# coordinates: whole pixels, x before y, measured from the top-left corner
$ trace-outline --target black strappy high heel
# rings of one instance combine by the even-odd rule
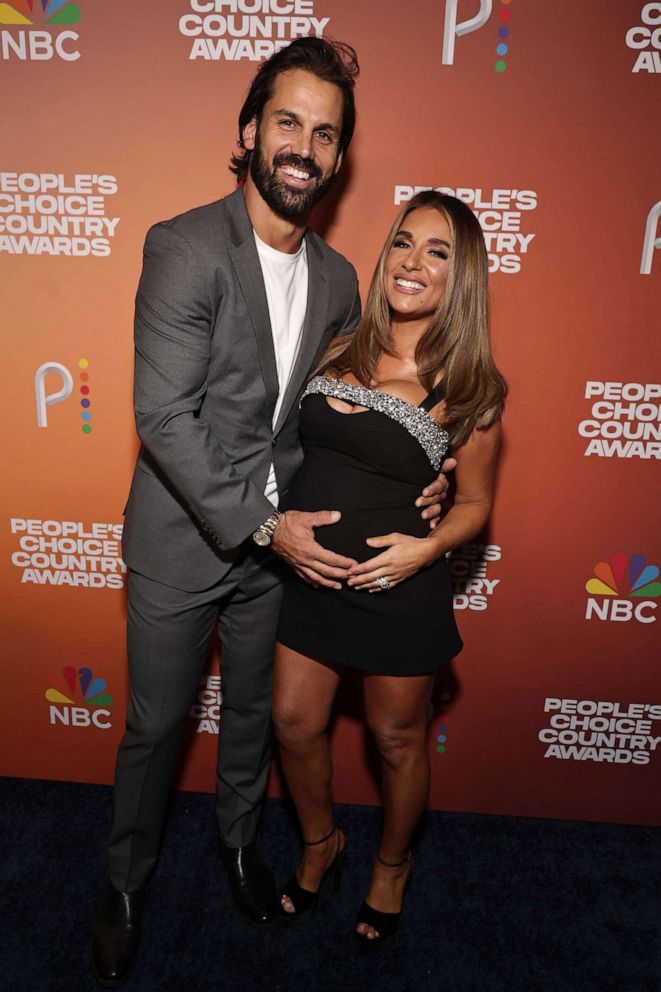
[[[284,925],[294,927],[304,925],[314,917],[319,901],[319,895],[323,886],[330,881],[333,893],[339,891],[344,860],[344,848],[340,849],[341,834],[338,827],[334,826],[332,830],[324,837],[314,842],[303,841],[305,846],[316,846],[323,843],[331,838],[333,834],[337,834],[337,845],[335,857],[323,875],[317,891],[313,892],[303,888],[299,885],[296,873],[290,878],[283,890],[283,894],[289,898],[294,907],[294,912],[288,912],[281,907],[280,918]]]
[[[401,912],[395,913],[382,912],[375,909],[364,900],[359,912],[356,925],[363,923],[377,931],[379,936],[371,938],[366,935],[356,932],[360,953],[377,953],[382,951],[394,942],[399,923]],[[399,868],[413,859],[410,849],[402,861],[393,864],[386,862],[377,854],[377,860],[387,868]],[[407,878],[404,888],[405,893],[409,879]]]

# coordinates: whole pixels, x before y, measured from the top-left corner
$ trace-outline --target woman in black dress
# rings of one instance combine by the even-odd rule
[[[301,431],[306,459],[286,498],[300,512],[330,505],[342,511],[340,521],[322,531],[326,547],[360,562],[336,588],[315,588],[296,575],[287,583],[279,627],[274,682],[274,723],[287,782],[298,812],[304,841],[303,859],[282,896],[283,919],[293,925],[308,920],[316,908],[318,891],[324,879],[339,878],[345,838],[333,822],[330,787],[332,772],[326,729],[343,665],[362,669],[366,718],[382,760],[384,827],[367,897],[360,910],[356,929],[362,950],[377,950],[394,937],[411,864],[410,839],[428,796],[427,714],[436,669],[462,650],[455,623],[447,552],[476,536],[489,518],[506,386],[492,359],[488,334],[487,257],[480,225],[471,211],[458,199],[430,191],[414,196],[393,225],[377,265],[362,322],[352,338],[335,340],[301,400]],[[422,487],[432,481],[450,444],[457,462],[455,504],[431,533],[413,504]],[[277,526],[287,527],[287,511]]]

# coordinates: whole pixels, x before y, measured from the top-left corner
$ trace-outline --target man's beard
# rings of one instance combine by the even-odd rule
[[[294,221],[304,218],[329,189],[334,177],[333,172],[324,178],[320,169],[312,159],[304,158],[293,153],[281,152],[274,157],[272,170],[262,152],[258,133],[250,160],[250,174],[257,189],[270,208],[283,219]],[[277,174],[278,168],[287,165],[308,172],[316,181],[314,185],[304,190],[295,189],[286,184]]]

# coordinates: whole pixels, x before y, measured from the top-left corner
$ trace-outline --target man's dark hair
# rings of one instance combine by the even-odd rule
[[[299,69],[306,70],[324,81],[334,84],[341,89],[343,97],[343,108],[342,125],[339,141],[339,151],[344,152],[349,145],[354,132],[356,116],[354,98],[355,79],[360,71],[355,50],[347,44],[313,36],[299,38],[263,62],[256,73],[240,113],[238,122],[239,132],[238,146],[243,151],[232,155],[230,169],[240,181],[246,180],[252,151],[245,148],[242,137],[243,129],[255,118],[259,124],[264,105],[271,97],[277,77],[282,72]]]

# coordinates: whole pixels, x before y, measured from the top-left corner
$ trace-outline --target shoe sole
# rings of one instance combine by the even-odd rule
[[[276,926],[276,917],[269,921],[263,922],[256,922],[250,918],[237,907],[237,911],[241,919],[248,925],[257,930],[269,930]]]
[[[102,988],[116,988],[123,984],[130,976],[130,971],[123,977],[116,979],[104,979],[100,977],[95,967],[93,961],[91,968],[95,980],[98,986]]]

